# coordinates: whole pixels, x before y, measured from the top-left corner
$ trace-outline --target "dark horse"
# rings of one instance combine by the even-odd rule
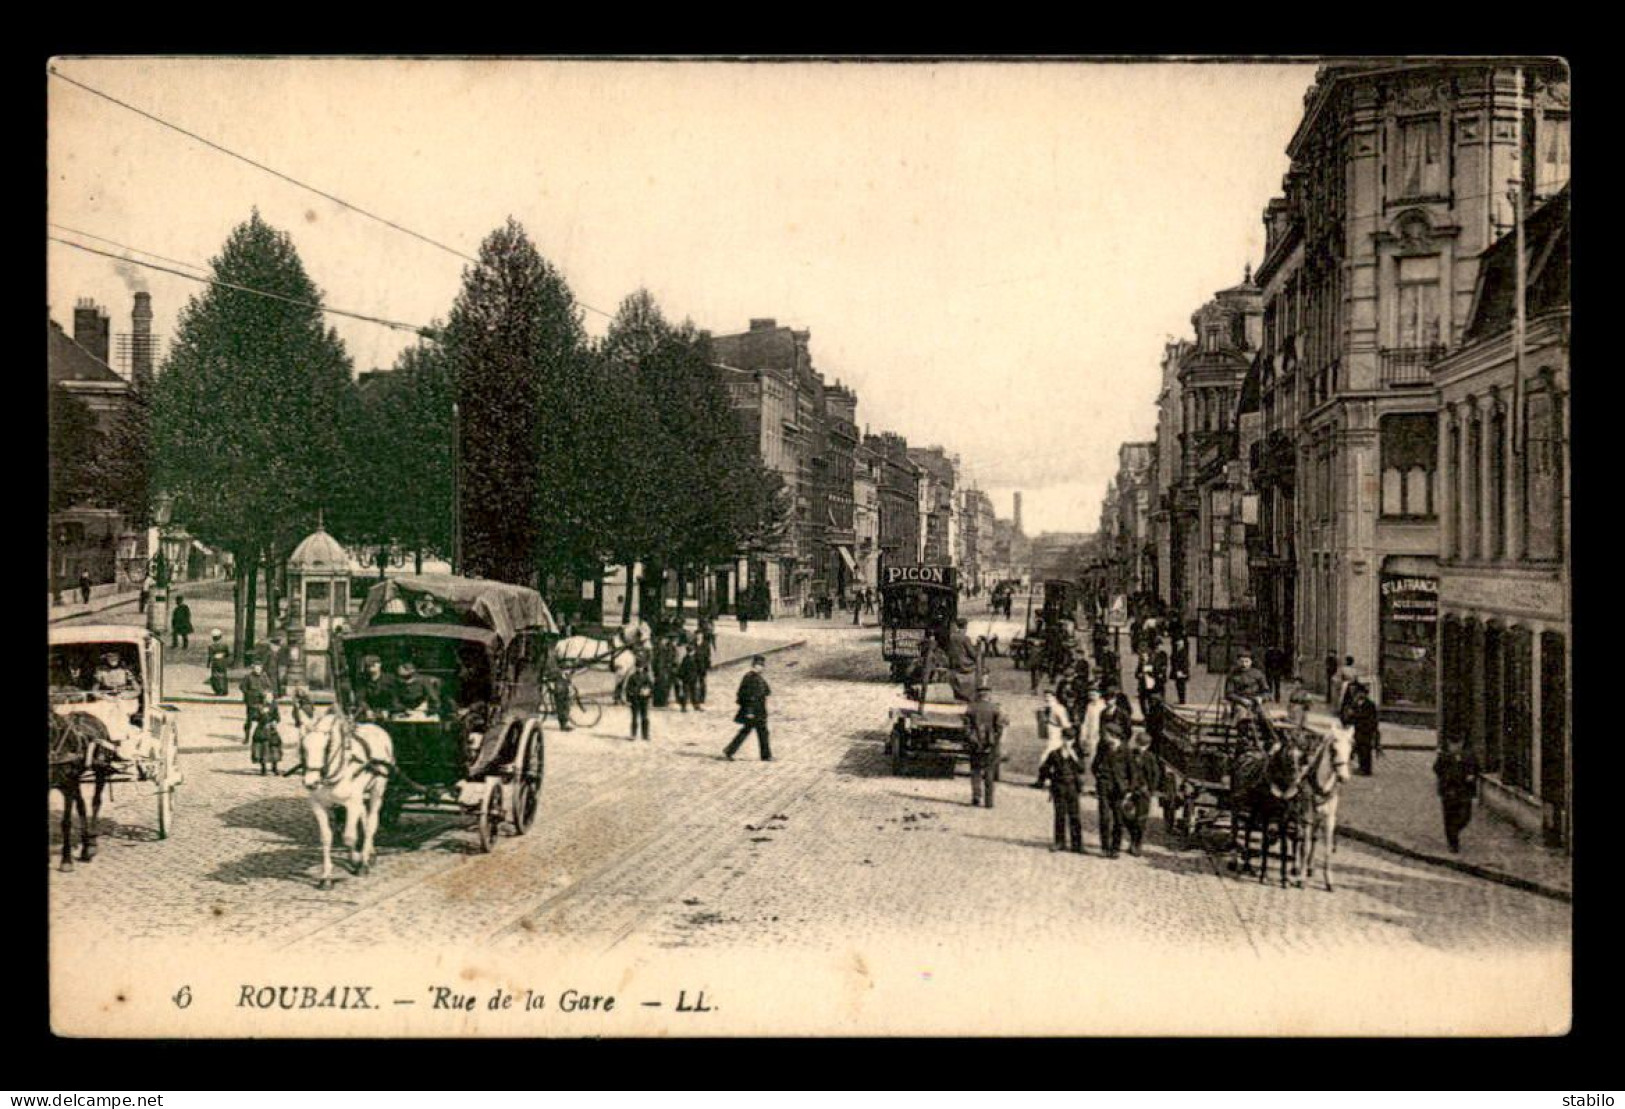
[[[63,794],[61,871],[73,871],[71,840],[73,815],[76,809],[80,820],[82,845],[80,861],[89,863],[96,853],[95,830],[104,791],[115,768],[116,749],[104,724],[93,715],[77,712],[64,715],[50,711],[49,788]],[[88,817],[83,792],[84,778],[87,771],[94,777],[94,793]]]
[[[1232,864],[1238,875],[1251,872],[1251,841],[1255,829],[1261,833],[1259,882],[1266,881],[1271,844],[1279,842],[1282,886],[1287,886],[1289,853],[1297,861],[1291,844],[1297,833],[1297,796],[1303,784],[1303,755],[1294,744],[1281,738],[1265,721],[1262,725],[1267,749],[1245,749],[1236,756],[1231,776],[1232,832],[1232,850],[1238,861]]]

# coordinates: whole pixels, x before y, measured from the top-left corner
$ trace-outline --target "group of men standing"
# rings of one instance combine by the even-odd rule
[[[680,628],[665,631],[655,637],[652,646],[646,649],[640,644],[634,645],[635,663],[620,691],[630,710],[630,739],[650,741],[649,707],[664,708],[674,699],[682,711],[704,711],[707,694],[707,679],[712,666],[715,638],[714,627],[709,619],[702,617],[692,635]]]

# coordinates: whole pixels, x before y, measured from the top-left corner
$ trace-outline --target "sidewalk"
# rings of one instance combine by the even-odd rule
[[[1401,855],[1566,902],[1572,901],[1572,865],[1568,856],[1545,845],[1516,826],[1476,804],[1472,822],[1463,834],[1461,854],[1450,852],[1443,833],[1442,814],[1432,767],[1438,743],[1434,729],[1382,722],[1382,753],[1376,760],[1371,778],[1355,774],[1341,789],[1338,834]],[[1197,706],[1216,705],[1222,678],[1194,663],[1185,704]],[[1324,727],[1336,722],[1330,706],[1320,699],[1309,713],[1310,725]],[[1133,695],[1133,655],[1126,652],[1123,661],[1123,689]],[[1283,687],[1283,699],[1291,692]]]

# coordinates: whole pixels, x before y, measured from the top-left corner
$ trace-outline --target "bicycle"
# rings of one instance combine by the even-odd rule
[[[602,717],[603,707],[597,700],[584,698],[572,678],[566,678],[569,687],[568,713],[572,726],[587,728],[595,727]]]

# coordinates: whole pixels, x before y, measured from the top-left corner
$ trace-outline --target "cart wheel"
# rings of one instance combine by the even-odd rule
[[[595,701],[589,702],[583,700],[579,692],[572,685],[570,699],[570,719],[572,724],[579,727],[590,728],[597,725],[602,715],[602,705]]]
[[[538,726],[530,738],[517,781],[512,820],[515,835],[523,835],[533,826],[539,807],[539,798],[543,775],[543,732]]]
[[[890,741],[892,770],[894,774],[901,774],[904,766],[906,739],[906,730],[900,721],[894,725]]]
[[[501,815],[501,782],[492,780],[479,808],[477,822],[480,850],[486,853],[490,852],[497,836]]]
[[[167,839],[173,822],[173,792],[170,784],[174,769],[175,750],[173,733],[166,733],[160,745],[161,752],[156,776],[157,808],[157,834],[159,839]]]

